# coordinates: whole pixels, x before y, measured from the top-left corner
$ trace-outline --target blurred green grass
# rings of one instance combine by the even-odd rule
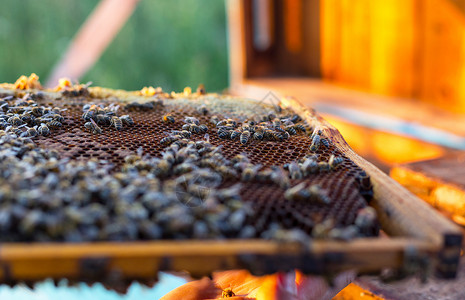
[[[210,0],[141,0],[136,10],[93,68],[82,78],[81,82],[93,81],[93,85],[133,90],[149,85],[162,87],[166,90],[180,90],[185,86],[195,87],[200,83],[204,83],[209,91],[220,91],[228,85],[227,64],[226,27],[224,1]],[[2,7],[0,11],[0,82],[13,82],[22,74],[37,73],[44,84],[53,67],[63,54],[74,35],[98,2],[94,0],[2,0]]]

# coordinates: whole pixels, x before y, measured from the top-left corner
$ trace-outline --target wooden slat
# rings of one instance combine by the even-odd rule
[[[341,7],[338,0],[321,0],[320,4],[321,24],[320,35],[321,33],[321,70],[323,78],[330,80],[338,80],[339,78],[341,59],[341,36],[342,26],[341,13],[342,15]]]
[[[188,271],[195,276],[209,275],[212,271],[247,267],[258,273],[267,272],[260,267],[273,269],[272,263],[285,260],[292,257],[287,268],[306,268],[305,264],[314,261],[321,265],[318,269],[314,268],[319,274],[349,270],[361,272],[374,272],[386,267],[401,267],[403,263],[403,252],[406,247],[415,247],[419,253],[428,254],[439,250],[430,243],[410,239],[400,238],[398,239],[361,239],[348,242],[326,241],[317,241],[311,244],[307,254],[297,245],[258,240],[200,241],[164,241],[129,243],[111,243],[107,242],[86,244],[87,243],[73,244],[3,244],[0,249],[0,281],[22,280],[31,281],[52,278],[86,279],[86,270],[91,269],[85,265],[100,260],[100,264],[94,263],[95,273],[107,275],[114,271],[120,271],[125,278],[156,278],[158,270]],[[251,262],[247,261],[246,256],[251,256]]]
[[[464,50],[465,40],[465,15],[457,6],[459,3],[454,4],[451,0],[427,0],[423,2],[424,10],[424,22],[423,26],[424,34],[423,56],[422,63],[424,65],[423,78],[423,83],[421,89],[422,93],[421,97],[428,102],[445,109],[465,113],[465,71],[464,64],[465,54]]]
[[[413,97],[416,89],[415,85],[415,78],[418,74],[418,70],[416,67],[416,57],[421,54],[415,43],[416,39],[419,34],[419,29],[416,23],[416,14],[420,13],[415,5],[416,0],[392,0],[390,1],[371,1],[366,13],[370,19],[370,24],[369,28],[361,29],[369,35],[368,47],[361,50],[361,55],[367,57],[370,61],[369,69],[364,71],[369,77],[370,82],[363,86],[371,92],[392,96],[407,97]]]
[[[433,206],[449,213],[458,220],[465,220],[465,153],[461,152],[456,154],[436,159],[401,165],[393,168],[390,173],[393,178]]]
[[[229,78],[231,85],[235,85],[235,82],[241,82],[245,75],[245,64],[246,62],[244,41],[245,37],[244,26],[243,1],[231,0],[226,1],[227,12],[229,52],[228,58],[229,60]]]

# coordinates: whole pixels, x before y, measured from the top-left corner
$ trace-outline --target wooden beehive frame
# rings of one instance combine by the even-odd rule
[[[336,129],[320,117],[291,98],[286,98],[281,101],[283,107],[291,107],[297,113],[322,130],[331,138],[336,147],[371,176],[375,194],[373,204],[377,211],[382,227],[393,238],[372,238],[356,239],[349,242],[316,240],[306,247],[294,244],[284,244],[280,242],[259,240],[240,240],[212,241],[196,240],[117,243],[105,242],[75,244],[57,243],[41,244],[5,243],[0,246],[0,282],[37,281],[47,278],[104,281],[108,278],[133,279],[147,280],[156,278],[158,271],[188,271],[194,276],[208,275],[217,270],[238,269],[248,269],[256,274],[263,274],[298,269],[306,273],[319,274],[334,274],[347,270],[353,270],[359,273],[378,272],[384,268],[400,268],[404,266],[407,251],[421,258],[429,258],[441,273],[449,277],[455,276],[459,257],[462,237],[460,230],[454,225],[375,167],[353,152]],[[102,94],[125,94],[127,99],[134,99],[137,94],[92,88]],[[0,93],[13,93],[11,89],[0,89]]]

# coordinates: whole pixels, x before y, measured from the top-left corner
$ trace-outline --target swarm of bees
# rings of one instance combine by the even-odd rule
[[[136,101],[129,103],[124,106],[125,109],[129,111],[149,111],[164,107],[163,101],[160,99],[156,100],[141,103],[141,102]]]
[[[13,133],[21,137],[35,137],[38,135],[46,136],[50,135],[51,130],[62,127],[64,120],[62,113],[67,109],[61,109],[57,107],[51,107],[41,106],[36,102],[43,97],[41,93],[35,94],[27,93],[22,98],[16,99],[12,96],[8,96],[0,99],[0,129],[6,133]]]
[[[89,82],[85,84],[77,84],[73,85],[69,84],[65,85],[61,88],[61,94],[66,97],[85,97],[89,96],[89,92],[88,88],[92,83],[93,82]]]
[[[106,240],[121,241],[144,239],[191,239],[259,238],[306,244],[313,238],[333,238],[346,240],[359,236],[376,235],[376,214],[368,208],[358,210],[351,225],[344,226],[331,219],[304,215],[296,212],[293,221],[276,218],[261,217],[252,199],[244,199],[244,190],[265,187],[272,191],[277,200],[297,206],[307,206],[330,210],[339,203],[330,186],[312,180],[320,175],[331,176],[342,170],[349,162],[341,153],[330,150],[332,144],[320,129],[314,129],[291,111],[270,112],[256,116],[220,115],[213,106],[200,103],[186,115],[159,99],[146,103],[131,102],[122,108],[142,114],[157,115],[156,120],[170,129],[159,140],[163,150],[154,153],[142,148],[125,157],[123,166],[114,166],[108,161],[91,158],[81,161],[60,157],[60,153],[49,149],[43,149],[34,144],[34,138],[40,135],[50,137],[60,128],[68,129],[62,109],[37,105],[44,96],[41,92],[20,97],[10,96],[0,99],[0,234],[0,241],[68,241],[72,242]],[[274,165],[254,162],[254,154],[226,149],[221,140],[235,140],[239,145],[291,142],[295,139],[306,140],[305,154],[294,160],[276,161]],[[130,115],[118,116],[119,104],[93,104],[86,100],[81,108],[84,128],[94,134],[101,134],[106,127],[118,131],[135,124]],[[361,171],[354,180],[368,200],[372,189],[369,177]],[[81,90],[69,87],[62,90],[62,97],[90,96],[86,93],[87,85],[80,85]],[[204,87],[200,87],[196,93],[202,96],[206,94]],[[223,292],[223,297],[235,296],[232,292]],[[184,94],[195,95],[187,89]],[[332,153],[323,156],[325,150]]]
[[[273,113],[271,113],[255,120],[246,121],[239,126],[237,122],[230,118],[220,120],[217,116],[211,116],[210,123],[216,126],[218,136],[222,139],[229,139],[234,140],[238,138],[241,144],[247,144],[251,138],[260,141],[281,141],[288,140],[293,135],[300,133],[306,134],[307,130],[305,124],[297,123],[302,121],[298,115],[284,116],[279,118]]]
[[[119,106],[112,103],[108,106],[92,104],[87,104],[83,106],[83,112],[82,119],[87,122],[84,125],[85,128],[90,131],[94,134],[101,134],[103,131],[99,125],[108,125],[114,128],[119,131],[123,130],[123,124],[129,126],[135,125],[133,119],[128,115],[118,116],[117,114]]]

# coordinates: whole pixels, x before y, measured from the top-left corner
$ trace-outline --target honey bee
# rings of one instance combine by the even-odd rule
[[[340,240],[349,241],[356,237],[359,233],[359,229],[355,226],[354,225],[350,225],[342,228],[335,228],[331,229],[328,233],[328,237],[334,239]]]
[[[226,290],[225,288],[222,292],[222,298],[227,298],[234,297],[235,295],[235,293],[231,290],[233,289],[228,288]]]
[[[60,122],[55,120],[52,120],[48,122],[47,125],[52,128],[62,127],[60,126],[62,126],[62,122],[61,124]]]
[[[134,125],[134,122],[132,118],[128,115],[124,115],[119,117],[123,123],[130,126]]]
[[[187,139],[183,138],[184,139],[179,139],[174,142],[174,144],[175,144],[182,148],[182,147],[186,147],[191,141]]]
[[[218,134],[221,139],[226,139],[230,137],[231,136],[231,132],[228,130],[220,130],[219,129]]]
[[[318,150],[318,149],[320,145],[320,135],[316,134],[315,134],[312,139],[312,144],[311,142],[310,149],[311,151],[315,151]]]
[[[170,114],[167,114],[162,117],[162,121],[165,123],[173,123],[175,122],[175,118]]]
[[[94,118],[95,111],[89,109],[89,110],[84,111],[83,116],[82,114],[82,119],[86,120],[84,121],[88,121],[93,118]]]
[[[284,196],[287,200],[294,201],[306,200],[310,198],[310,191],[305,187],[305,183],[303,181],[302,183],[287,189],[284,194]]]
[[[111,119],[111,125],[115,125],[113,126],[117,129],[115,130],[121,131],[123,129],[123,125],[121,120],[117,116],[113,116]],[[92,119],[91,121],[93,121]]]
[[[200,125],[200,121],[196,118],[194,117],[186,117],[184,120],[185,123],[190,124]]]
[[[37,129],[32,127],[27,129],[28,136],[32,137],[36,137],[38,134],[37,130],[35,130]]]
[[[2,109],[4,111],[8,111],[9,108],[9,104],[7,102],[2,99],[1,101],[0,99],[0,109]]]
[[[44,113],[44,112],[43,108],[39,107],[33,107],[31,111],[31,112],[35,117],[39,117],[43,115]]]
[[[50,134],[50,130],[48,126],[44,123],[43,123],[38,127],[37,131],[40,135],[44,136],[48,136]]]
[[[296,124],[298,125],[294,125],[294,129],[299,132],[306,133],[306,129],[305,126],[301,124]]]
[[[339,156],[335,157],[334,155],[331,155],[329,159],[328,163],[331,169],[335,169],[337,166],[343,162],[343,158]]]
[[[310,158],[308,158],[302,163],[301,168],[305,177],[309,175],[307,174],[316,173],[319,169],[318,163],[314,160]]]
[[[300,116],[296,114],[291,117],[291,121],[294,123],[296,123],[302,120]]]
[[[219,118],[215,115],[210,118],[210,123],[211,123],[216,126],[219,122]]]
[[[231,160],[232,163],[234,164],[243,162],[248,163],[249,161],[248,156],[247,158],[246,154],[238,154],[234,156]]]
[[[320,171],[321,172],[325,172],[330,170],[331,169],[330,165],[326,162],[320,162],[318,163],[318,167]]]
[[[8,119],[8,123],[12,124],[14,126],[19,126],[23,124],[23,121],[16,115],[17,116],[13,116]]]
[[[199,84],[198,88],[197,86],[196,92],[200,95],[204,95],[206,94],[206,90],[204,84]]]
[[[224,119],[216,123],[216,127],[219,127],[224,126],[228,123],[227,120],[228,119]]]
[[[230,136],[231,140],[234,140],[238,138],[239,136],[240,138],[241,132],[240,130],[232,130]]]
[[[176,136],[171,135],[169,136],[164,138],[160,140],[160,144],[164,145],[168,145],[171,144],[176,141],[180,139]]]
[[[233,169],[228,166],[224,165],[221,165],[215,168],[221,174],[223,178],[228,179],[233,179],[238,177],[238,173]]]
[[[239,183],[230,187],[217,190],[215,192],[216,197],[221,201],[241,200],[240,192],[241,190],[242,185]]]
[[[87,111],[91,108],[92,104],[86,103],[88,104],[83,105],[83,111]]]
[[[264,136],[263,132],[261,131],[257,131],[253,134],[253,138],[257,140],[263,140]]]
[[[202,133],[201,132],[200,126],[194,123],[189,123],[191,124],[187,124],[189,125],[189,129],[187,129],[191,132],[198,134]]]
[[[106,125],[111,124],[111,117],[105,114],[97,114],[95,117],[95,119],[98,124],[102,124]]]
[[[281,126],[281,120],[277,118],[276,118],[272,121],[272,125],[276,128],[282,127]]]
[[[331,200],[326,191],[320,185],[316,184],[312,184],[308,189],[308,190],[310,194],[310,199],[317,202],[322,204],[326,204],[326,205],[331,203]]]
[[[175,166],[173,170],[174,174],[184,174],[192,172],[198,169],[198,167],[194,164],[189,162],[185,162]]]
[[[321,136],[322,134],[322,130],[317,128],[315,128],[311,135],[311,139],[313,139],[315,135],[317,135]]]
[[[226,120],[227,124],[228,124],[235,127],[237,126],[237,122],[234,120],[230,118],[229,118],[227,119]]]
[[[201,124],[200,126],[199,124],[199,128],[201,132],[206,133],[208,131],[208,127],[204,124]]]
[[[51,111],[56,114],[60,114],[62,110],[58,107],[53,107]]]
[[[328,139],[326,138],[324,138],[320,140],[321,145],[322,144],[327,148],[329,148],[330,144]]]
[[[379,230],[377,222],[377,216],[376,211],[373,207],[369,206],[366,206],[358,211],[357,214],[355,221],[355,225],[359,228],[362,233],[367,234],[365,233],[370,233],[370,231],[377,231]]]
[[[198,112],[203,115],[207,115],[209,111],[208,110],[205,104],[202,105],[197,108],[197,110]]]
[[[303,175],[301,170],[299,166],[296,162],[291,162],[288,167],[289,171],[289,176],[290,174],[291,179],[302,179]]]
[[[283,141],[281,140],[286,140],[290,138],[290,134],[287,132],[278,132],[275,134],[277,138],[277,140]]]
[[[86,122],[84,125],[84,126],[87,130],[92,131],[93,129],[92,123],[90,122]]]
[[[56,113],[52,115],[52,118],[57,121],[61,123],[63,123],[64,119],[65,118],[61,115],[57,113]]]
[[[249,139],[251,134],[250,133],[250,132],[246,130],[245,132],[244,130],[240,136],[240,140],[241,144],[245,144],[247,143]]]
[[[331,231],[335,228],[335,224],[334,219],[330,218],[327,218],[322,222],[315,224],[315,225],[312,230],[312,237],[315,238],[320,239],[324,239],[329,237]]]
[[[244,168],[242,172],[242,180],[245,181],[250,181],[254,179],[257,174],[259,170],[262,166],[261,164],[256,165],[248,164],[247,167]]]
[[[98,125],[93,119],[90,119],[90,121],[92,125],[92,133],[97,134],[101,134],[103,132],[101,128]]]
[[[294,126],[288,126],[284,129],[291,135],[296,135],[297,133],[297,132]]]
[[[276,132],[272,130],[268,129],[265,129],[263,133],[264,135],[264,139],[269,140],[278,140],[278,137],[276,136]]]
[[[19,127],[9,126],[5,129],[6,132],[10,131],[19,136],[23,133],[23,132],[20,127],[27,124],[23,124],[23,125]]]
[[[180,131],[174,130],[171,133],[174,135],[179,135],[185,138],[189,138],[191,137],[191,133],[189,131],[185,130]]]
[[[24,107],[20,106],[19,107],[17,106],[15,107],[11,107],[8,109],[8,113],[19,114],[23,112],[24,111]]]

